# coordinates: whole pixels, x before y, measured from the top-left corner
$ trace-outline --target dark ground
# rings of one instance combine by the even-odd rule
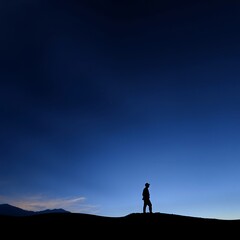
[[[232,236],[237,237],[240,231],[240,220],[224,220],[199,218],[175,215],[171,214],[155,213],[151,214],[133,213],[123,217],[107,217],[89,214],[71,213],[51,213],[25,217],[18,217],[0,216],[1,233],[7,239],[13,237],[29,238],[33,239],[38,238],[62,238],[66,237],[69,239],[95,237],[127,238],[146,237],[154,236],[155,238],[162,239],[177,237],[206,238],[227,237],[228,239]]]

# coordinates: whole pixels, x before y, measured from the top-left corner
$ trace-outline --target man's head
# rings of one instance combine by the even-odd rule
[[[145,186],[148,187],[151,185],[149,183],[145,183]]]

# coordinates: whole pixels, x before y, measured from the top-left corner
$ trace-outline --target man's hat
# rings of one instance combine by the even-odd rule
[[[150,186],[150,184],[149,183],[145,183],[145,186]]]

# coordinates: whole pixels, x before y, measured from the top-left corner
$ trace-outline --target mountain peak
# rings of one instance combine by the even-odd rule
[[[25,210],[21,208],[5,203],[4,204],[0,204],[0,215],[15,216],[27,216],[43,214],[50,213],[70,213],[70,212],[65,210],[61,208],[57,209],[48,209],[40,211],[35,211]]]

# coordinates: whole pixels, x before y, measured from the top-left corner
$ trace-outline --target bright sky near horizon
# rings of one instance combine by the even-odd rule
[[[48,0],[14,0],[0,3],[0,27],[1,31],[0,46],[0,106],[1,110],[0,125],[1,138],[0,153],[0,203],[8,203],[29,210],[42,210],[48,208],[62,208],[74,212],[95,214],[107,216],[122,216],[135,212],[142,212],[142,192],[145,182],[149,182],[153,212],[159,212],[209,218],[240,219],[240,86],[240,4],[235,1],[213,1],[101,0]]]

